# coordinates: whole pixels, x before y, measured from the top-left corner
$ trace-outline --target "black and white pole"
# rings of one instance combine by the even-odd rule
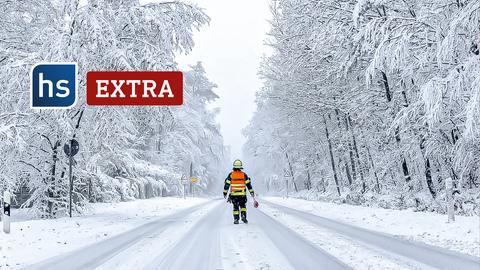
[[[11,211],[10,213],[11,201],[11,194],[7,191],[4,192],[3,207],[3,231],[8,234],[9,232],[10,234],[10,217]]]
[[[184,173],[181,178],[181,182],[183,186],[183,198],[186,199],[187,185],[187,177]]]
[[[448,177],[445,181],[446,190],[447,204],[448,223],[452,223],[455,221],[454,210],[453,188],[453,182],[452,178]]]
[[[72,217],[72,203],[73,183],[73,176],[72,172],[73,162],[73,156],[74,156],[78,153],[79,149],[79,143],[75,139],[71,139],[69,142],[64,145],[64,150],[65,154],[69,157],[69,217]]]
[[[289,182],[290,174],[286,169],[284,173],[285,182],[285,186],[286,198],[288,198],[288,192]]]

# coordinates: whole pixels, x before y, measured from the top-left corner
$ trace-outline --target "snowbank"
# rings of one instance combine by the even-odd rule
[[[411,210],[397,210],[340,204],[291,198],[271,197],[267,197],[266,200],[282,205],[315,214],[324,217],[340,221],[368,229],[387,233],[408,239],[423,242],[432,245],[438,246],[480,257],[480,217],[476,216],[457,216],[455,223],[447,223],[447,217],[441,214],[426,212],[415,212]]]
[[[63,218],[43,220],[25,220],[24,209],[13,209],[12,214],[11,234],[0,233],[0,269],[12,269],[19,268],[32,263],[108,238],[151,220],[200,203],[207,199],[195,198],[184,198],[164,197],[116,203],[102,203],[90,204],[91,212],[84,216],[78,216],[71,218]]]
[[[434,212],[442,214],[446,213],[446,194],[445,190],[439,191],[435,200],[427,191],[411,192],[402,189],[393,192],[381,194],[371,191],[364,193],[358,192],[345,188],[339,197],[335,190],[328,190],[322,194],[313,189],[309,190],[301,190],[297,192],[289,194],[290,197],[310,200],[339,203],[341,204],[345,203],[353,205],[358,205],[378,207],[389,209],[397,209],[402,210],[410,208],[416,211]],[[461,215],[471,216],[475,215],[480,216],[480,189],[473,189],[454,192],[455,206],[455,210],[456,214]],[[278,192],[276,193],[269,193],[275,196],[283,196],[284,192]]]

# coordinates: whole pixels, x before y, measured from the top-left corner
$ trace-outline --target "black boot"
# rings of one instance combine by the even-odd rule
[[[246,217],[246,212],[242,212],[242,220],[244,223],[248,223],[248,221]]]
[[[238,218],[234,219],[234,223],[233,221],[234,224],[239,224],[239,219]]]

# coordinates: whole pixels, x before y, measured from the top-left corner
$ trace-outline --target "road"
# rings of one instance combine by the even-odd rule
[[[220,200],[214,200],[153,221],[116,236],[69,253],[60,255],[31,266],[24,269],[196,269],[329,269],[365,269],[381,267],[383,269],[451,269],[480,270],[480,263],[477,258],[418,243],[409,242],[393,236],[364,229],[286,207],[263,201],[260,209],[249,208],[249,224],[232,225],[231,206]],[[277,213],[290,216],[299,222],[307,224],[313,228],[328,231],[323,236],[328,244],[337,244],[342,243],[340,253],[331,245],[319,245],[297,230],[298,226],[290,224],[282,224],[276,217]],[[345,262],[343,254],[349,254],[354,257],[363,256],[360,263]],[[367,251],[355,255],[358,250]]]

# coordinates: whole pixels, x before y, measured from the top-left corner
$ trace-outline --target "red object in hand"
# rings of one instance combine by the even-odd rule
[[[259,203],[255,200],[253,204],[255,208],[258,208],[259,207]]]

